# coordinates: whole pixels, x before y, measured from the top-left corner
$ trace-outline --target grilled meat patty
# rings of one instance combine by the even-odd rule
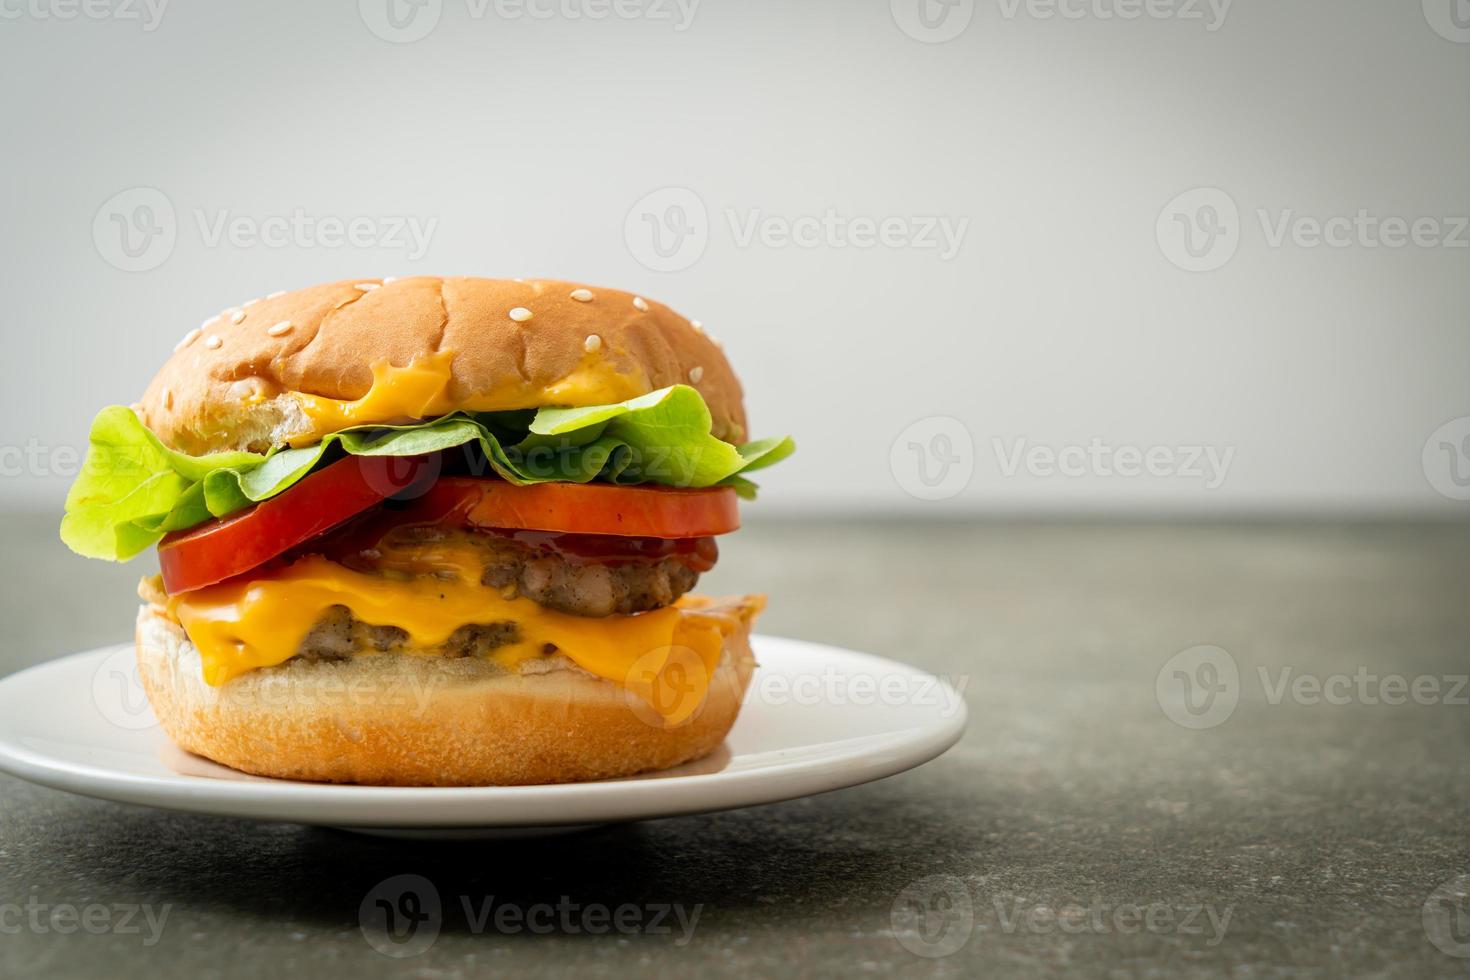
[[[336,557],[346,565],[368,573],[444,574],[466,576],[477,574],[480,581],[508,598],[520,596],[559,612],[589,617],[632,614],[668,606],[695,586],[700,574],[678,557],[617,558],[602,560],[569,554],[535,539],[437,526],[404,526],[393,529],[370,546]]]

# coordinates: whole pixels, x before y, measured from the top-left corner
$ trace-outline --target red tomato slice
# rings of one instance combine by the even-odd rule
[[[185,531],[170,533],[160,542],[158,553],[165,589],[170,595],[202,588],[251,570],[393,495],[410,491],[438,475],[438,457],[381,457],[349,456],[307,476],[285,492],[240,513]]]
[[[729,533],[739,528],[738,500],[732,487],[694,489],[557,482],[518,486],[496,479],[443,477],[402,515],[401,523],[451,523],[488,529],[532,530],[576,534],[673,539],[700,538]]]
[[[672,539],[706,538],[736,530],[739,526],[737,498],[732,488],[686,489],[550,483],[520,487],[495,478],[437,477],[439,457],[348,457],[306,477],[287,491],[238,514],[164,537],[158,551],[165,591],[173,594],[199,589],[249,571],[317,537],[392,496],[410,499],[406,508],[396,513],[394,523],[452,523],[470,527],[626,537]]]

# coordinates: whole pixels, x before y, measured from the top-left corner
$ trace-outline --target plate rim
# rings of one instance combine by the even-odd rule
[[[769,643],[796,645],[815,653],[868,661],[871,665],[933,679],[953,692],[954,713],[936,716],[932,727],[900,729],[888,734],[911,737],[876,751],[868,744],[816,759],[793,759],[746,770],[685,774],[654,779],[625,778],[595,781],[523,786],[409,787],[330,784],[261,778],[235,781],[177,773],[179,779],[120,771],[97,763],[57,760],[18,742],[24,736],[12,731],[0,735],[0,772],[43,786],[93,798],[172,811],[256,820],[325,826],[352,825],[365,828],[440,829],[487,827],[554,827],[577,823],[608,823],[715,812],[784,801],[856,786],[907,771],[939,757],[961,739],[968,725],[968,704],[948,679],[920,668],[871,653],[787,637],[756,633],[751,646]],[[114,643],[49,659],[0,678],[0,690],[22,677],[108,656],[131,643]],[[549,815],[570,801],[602,807],[606,816]],[[547,816],[521,813],[500,820],[495,803],[521,808],[536,802]],[[482,811],[471,820],[452,819],[452,812],[472,808]],[[302,807],[332,811],[309,818],[300,814]],[[657,792],[632,793],[628,786],[657,787]],[[294,811],[272,816],[260,810]]]

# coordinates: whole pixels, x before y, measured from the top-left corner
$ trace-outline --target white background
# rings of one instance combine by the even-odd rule
[[[822,512],[1381,512],[1464,508],[1437,491],[1422,459],[1426,438],[1445,422],[1470,415],[1470,248],[1271,245],[1258,215],[1470,216],[1470,44],[1452,39],[1451,2],[1238,1],[1219,23],[1203,1],[1159,6],[1201,17],[1110,18],[1129,0],[1071,0],[1069,18],[999,0],[954,6],[946,44],[913,38],[913,2],[701,2],[686,26],[676,6],[635,18],[512,17],[521,6],[431,0],[412,24],[432,30],[412,44],[382,39],[386,0],[169,4],[152,30],[142,2],[108,18],[63,20],[64,1],[5,0],[0,46],[5,334],[0,505],[59,507],[71,457],[98,406],[133,400],[180,335],[216,310],[264,293],[333,278],[413,273],[564,277],[644,291],[707,323],[744,376],[756,435],[793,432],[802,451],[763,479],[763,509]],[[832,210],[846,218],[968,221],[957,255],[920,247],[742,244],[734,227],[756,213],[786,222]],[[999,446],[1211,447],[1234,454],[1220,487],[1189,475],[1119,477],[1087,462],[1081,476],[1003,470]],[[306,237],[279,247],[210,243],[200,221],[293,214],[315,218],[435,221],[426,255],[412,261],[403,246],[339,247]],[[1211,272],[1180,269],[1155,231],[1177,194],[1217,187],[1238,210],[1235,255]],[[138,186],[158,189],[173,210],[173,247],[128,273],[107,241],[107,201]],[[636,203],[667,187],[688,188],[707,215],[671,272],[653,270]],[[933,415],[957,418],[961,437],[929,462],[955,462],[936,494],[902,470],[939,445],[928,422],[892,451],[901,431]],[[584,10],[579,0],[536,0],[539,10]]]

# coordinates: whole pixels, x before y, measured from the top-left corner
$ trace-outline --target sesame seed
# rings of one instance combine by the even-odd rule
[[[243,321],[246,315],[243,310],[235,310],[230,317],[230,322],[233,324],[238,324]]]
[[[593,334],[586,337],[584,344],[584,348],[587,352],[592,353],[599,351],[602,346],[602,339],[599,335]]]
[[[373,290],[379,288],[379,284],[373,283],[358,283],[353,287],[364,292]]]
[[[594,299],[594,295],[590,290],[583,288],[573,290],[570,294],[570,298],[579,302],[589,302]]]
[[[508,315],[514,322],[522,322],[529,321],[534,315],[530,310],[524,307],[517,307],[510,310]]]
[[[176,352],[181,350],[187,346],[200,336],[203,331],[199,328],[194,328],[184,335],[184,337],[175,345],[174,350]]]
[[[634,296],[633,303],[634,307],[640,311],[647,312],[649,307],[646,301],[640,296]]]
[[[259,298],[254,298],[241,304],[241,308],[247,308],[260,302]]]
[[[205,346],[211,350],[218,350],[222,345],[222,341],[220,337],[216,335],[210,335],[205,342]]]
[[[704,369],[700,366],[694,366],[689,372],[689,379],[691,383],[698,384],[702,379],[704,375]]]
[[[703,332],[703,326],[702,321],[696,320],[691,321],[691,326],[697,331]]]
[[[275,337],[281,336],[291,331],[294,325],[289,321],[281,321],[268,328],[267,332],[268,336]]]
[[[265,299],[274,299],[279,297],[285,294],[285,290],[278,290],[267,295]]]
[[[382,279],[381,281],[383,285],[396,281],[398,277],[393,276],[389,276]]]
[[[165,388],[162,393],[162,401],[165,409],[171,409],[173,405],[173,394],[171,389]]]

